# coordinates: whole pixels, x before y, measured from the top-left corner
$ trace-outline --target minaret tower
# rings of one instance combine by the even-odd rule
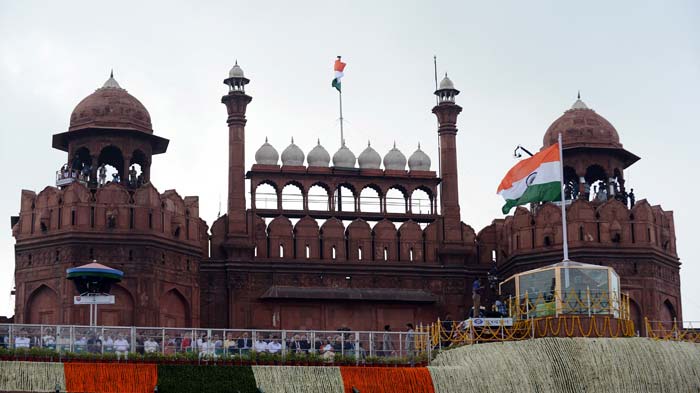
[[[442,180],[441,193],[441,213],[444,219],[443,238],[445,242],[450,243],[461,242],[461,224],[458,187],[457,153],[456,148],[457,118],[462,109],[455,101],[455,96],[460,93],[454,86],[452,81],[448,78],[446,74],[435,93],[438,98],[438,104],[431,110],[438,118],[438,133],[440,140],[441,175]]]
[[[222,97],[222,103],[226,105],[228,115],[227,122],[229,129],[229,160],[228,183],[228,238],[236,243],[236,239],[243,241],[247,237],[246,218],[245,179],[245,142],[246,108],[252,98],[245,93],[245,87],[249,82],[240,66],[236,63],[229,72],[229,77],[223,81],[229,88],[228,94]]]

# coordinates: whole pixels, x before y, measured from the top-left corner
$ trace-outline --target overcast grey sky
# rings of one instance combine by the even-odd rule
[[[546,128],[574,102],[578,88],[585,102],[615,125],[624,147],[643,158],[625,173],[636,195],[675,213],[678,251],[682,261],[683,314],[686,320],[700,320],[700,243],[695,238],[700,217],[693,202],[700,190],[695,171],[700,167],[698,113],[700,81],[700,3],[693,1],[644,2],[640,1],[499,1],[367,1],[341,2],[239,1],[182,3],[173,1],[91,1],[49,2],[0,0],[0,167],[4,168],[0,203],[0,314],[11,316],[14,258],[9,216],[18,214],[21,188],[39,191],[54,182],[54,173],[66,160],[65,153],[51,149],[51,134],[66,131],[71,111],[81,99],[102,85],[113,67],[117,81],[149,109],[156,134],[171,140],[167,154],[154,157],[152,181],[161,192],[175,187],[181,195],[199,195],[201,215],[210,225],[217,215],[220,197],[226,207],[227,134],[225,109],[219,98],[227,91],[222,82],[236,58],[252,82],[247,90],[254,98],[248,109],[246,161],[251,166],[254,152],[267,136],[280,153],[291,138],[307,153],[319,138],[332,154],[338,148],[337,95],[330,85],[334,57],[340,53],[347,63],[343,85],[347,145],[358,155],[369,139],[382,156],[394,142],[408,156],[419,141],[437,168],[437,137],[431,108],[434,103],[433,55],[437,54],[439,73],[447,72],[461,93],[457,102],[464,107],[458,126],[460,193],[463,220],[478,231],[500,215],[501,199],[494,193],[501,178],[514,163],[512,152],[517,143],[538,150]]]

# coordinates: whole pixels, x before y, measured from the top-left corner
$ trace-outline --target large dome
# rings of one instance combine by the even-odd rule
[[[572,107],[550,125],[543,138],[543,149],[558,142],[558,134],[561,132],[564,146],[569,148],[574,147],[591,147],[614,148],[621,148],[622,146],[619,139],[619,135],[611,123],[591,109],[582,101],[579,98],[572,106]]]
[[[136,130],[151,134],[153,133],[150,116],[147,110],[141,102],[119,86],[116,80],[111,76],[103,86],[85,98],[76,106],[71,115],[69,131],[91,128],[107,128]]]

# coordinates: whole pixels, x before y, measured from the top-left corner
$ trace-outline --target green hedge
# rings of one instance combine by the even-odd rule
[[[241,366],[231,367],[184,365],[158,365],[158,393],[190,393],[194,392],[211,393],[257,393],[256,382],[251,367]]]

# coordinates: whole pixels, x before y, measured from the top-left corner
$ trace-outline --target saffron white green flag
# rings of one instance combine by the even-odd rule
[[[557,143],[527,159],[522,160],[509,170],[499,185],[497,193],[505,199],[505,204],[502,209],[503,214],[508,214],[512,207],[533,202],[555,201],[561,199],[561,169],[559,147]]]
[[[338,56],[334,64],[334,70],[335,74],[334,78],[332,82],[332,87],[336,88],[340,93],[341,91],[341,83],[340,79],[344,76],[344,72],[343,71],[346,65],[347,64],[341,61],[341,56]]]

